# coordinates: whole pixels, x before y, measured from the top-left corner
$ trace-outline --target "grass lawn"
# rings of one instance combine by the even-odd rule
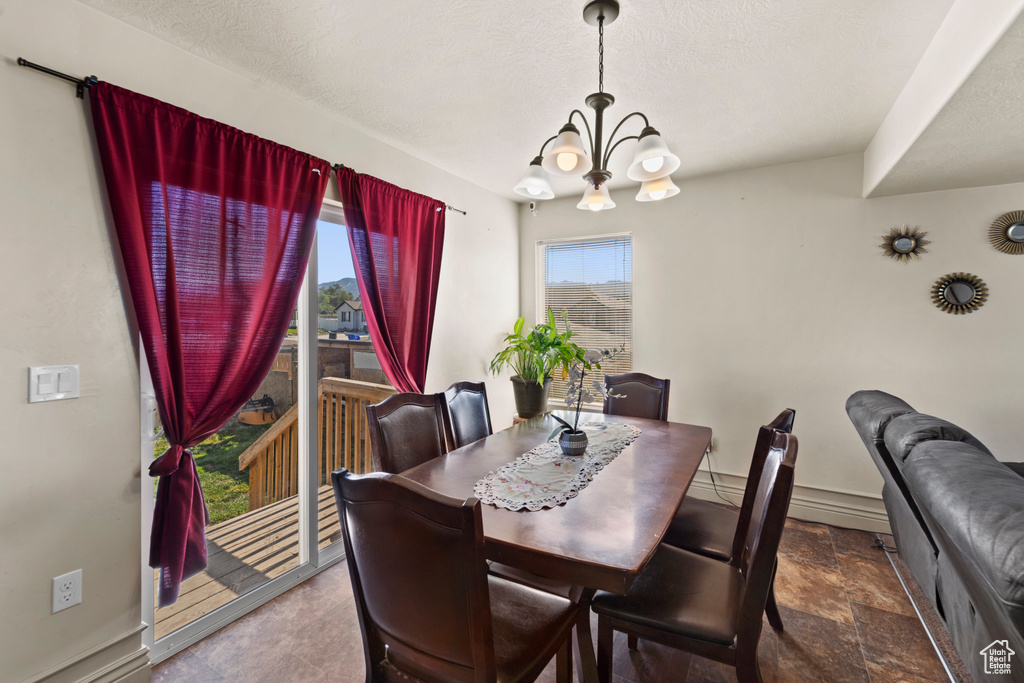
[[[210,524],[215,524],[248,512],[248,471],[238,471],[238,456],[272,425],[249,426],[236,423],[219,431],[200,444],[190,449],[196,463],[210,517]],[[168,447],[167,439],[162,437],[154,441],[154,457],[161,455]]]

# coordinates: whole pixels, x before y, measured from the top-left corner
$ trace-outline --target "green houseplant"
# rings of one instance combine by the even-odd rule
[[[518,415],[522,418],[530,418],[545,413],[552,374],[557,369],[561,369],[564,375],[568,373],[574,363],[584,358],[585,351],[570,340],[573,335],[570,329],[567,317],[564,313],[565,331],[559,333],[554,313],[549,308],[546,322],[538,324],[524,335],[525,317],[521,317],[515,322],[512,333],[504,338],[504,348],[497,353],[490,363],[490,371],[496,375],[504,369],[510,369],[514,374],[512,380]]]

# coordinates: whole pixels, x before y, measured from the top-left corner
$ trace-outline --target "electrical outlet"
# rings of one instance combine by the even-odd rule
[[[79,569],[52,579],[52,614],[82,602],[82,570]]]

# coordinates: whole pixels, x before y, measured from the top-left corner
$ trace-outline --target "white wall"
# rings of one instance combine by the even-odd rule
[[[1003,460],[1022,460],[1024,380],[1018,349],[1024,330],[1024,259],[999,253],[988,245],[985,231],[996,216],[1024,205],[1024,184],[861,200],[862,156],[855,155],[680,181],[681,194],[659,203],[634,202],[636,189],[612,192],[618,208],[597,214],[576,210],[577,197],[540,203],[537,217],[521,206],[521,296],[525,314],[536,316],[535,244],[538,239],[632,231],[634,242],[634,369],[673,380],[669,419],[711,426],[714,430],[714,467],[733,488],[743,484],[757,427],[786,407],[797,409],[795,431],[801,442],[792,515],[862,528],[884,529],[879,476],[844,411],[845,399],[857,389],[881,389],[902,397],[919,410],[951,420],[975,434]],[[945,315],[930,302],[930,288],[938,277],[955,270],[976,273],[990,286],[989,300],[978,312],[964,316]],[[884,257],[878,246],[891,227],[905,223],[921,226],[932,242],[922,260],[904,265]],[[694,492],[708,498],[703,474]]]
[[[152,486],[150,477],[140,477],[138,371],[121,298],[83,102],[75,98],[73,85],[14,65],[17,56],[77,75],[96,73],[100,78],[439,199],[468,211],[468,216],[449,213],[427,390],[436,391],[459,379],[483,379],[487,360],[518,313],[518,246],[516,205],[353,130],[302,103],[277,94],[70,0],[0,0],[0,93],[0,207],[0,309],[10,323],[0,339],[0,441],[4,448],[0,501],[0,674],[3,681],[76,680],[118,661],[122,667],[97,679],[107,681],[133,671],[134,680],[149,680],[140,649],[140,486]],[[63,402],[27,405],[27,366],[78,362],[81,367],[81,398]],[[55,615],[50,614],[50,577],[78,568],[84,569],[84,603]],[[491,400],[496,429],[510,424],[513,407],[506,381],[492,380]],[[69,312],[62,327],[51,324],[54,311]]]

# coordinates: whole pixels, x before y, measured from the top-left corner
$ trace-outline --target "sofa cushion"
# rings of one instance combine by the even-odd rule
[[[978,440],[965,430],[950,422],[932,416],[919,413],[909,413],[892,419],[885,430],[884,441],[887,450],[898,463],[904,462],[915,446],[926,441],[950,441],[967,443],[992,457],[991,452]]]
[[[913,408],[903,400],[884,392],[877,390],[862,390],[851,395],[846,403],[846,411],[863,439],[870,440],[880,439],[890,420],[901,415],[914,412]]]
[[[912,493],[919,503],[943,529],[946,535],[982,574],[985,581],[1000,599],[1009,603],[1024,604],[1024,479],[985,452],[965,443],[939,440],[922,443],[915,448],[904,464],[903,474]]]

